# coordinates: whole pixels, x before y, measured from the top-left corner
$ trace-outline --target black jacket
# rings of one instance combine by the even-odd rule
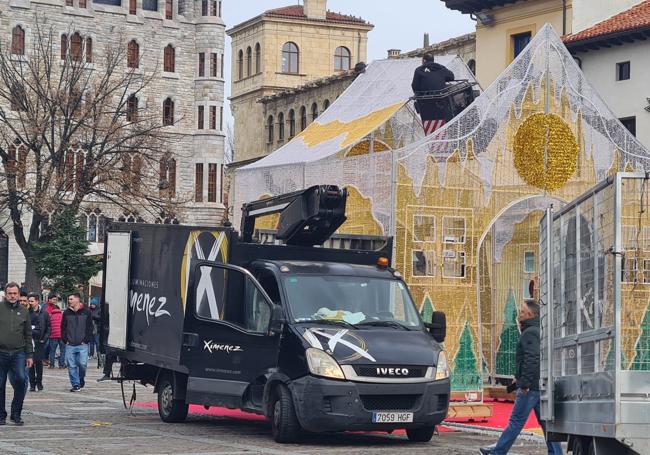
[[[32,337],[34,342],[38,342],[42,343],[46,342],[49,338],[51,333],[51,323],[49,315],[45,309],[39,309],[38,311],[34,311],[30,309],[30,314],[32,330]]]
[[[89,343],[93,337],[93,326],[91,312],[85,307],[75,312],[69,308],[64,311],[61,326],[61,337],[64,343],[75,346]]]
[[[515,377],[520,388],[527,389],[534,391],[539,391],[540,369],[540,317],[521,322],[521,326],[522,332],[516,350],[516,373]]]
[[[455,79],[454,73],[452,72],[444,66],[434,62],[430,62],[418,67],[415,72],[412,84],[412,89],[416,95],[428,92],[445,89],[446,83]]]

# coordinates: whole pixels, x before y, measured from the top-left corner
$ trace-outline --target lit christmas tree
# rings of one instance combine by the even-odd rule
[[[431,301],[428,295],[427,295],[424,300],[421,311],[421,316],[424,322],[429,323],[433,322],[432,321],[432,315],[435,310]]]
[[[474,343],[473,337],[468,323],[466,322],[460,338],[459,349],[455,359],[455,365],[451,379],[452,390],[460,391],[481,390],[481,377],[477,366],[477,362],[475,354]]]
[[[650,307],[647,307],[644,316],[644,318],[640,327],[641,329],[641,334],[637,342],[635,358],[630,369],[640,371],[646,371],[650,370]]]
[[[510,289],[504,313],[504,319],[503,328],[500,337],[500,341],[496,359],[496,374],[503,376],[514,376],[516,369],[516,349],[520,336],[517,320],[517,310],[514,293],[512,289]]]

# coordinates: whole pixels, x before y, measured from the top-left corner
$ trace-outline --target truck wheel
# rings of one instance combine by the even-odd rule
[[[435,432],[436,426],[428,426],[430,427],[425,427],[413,429],[406,429],[406,433],[408,438],[411,442],[429,442],[432,438]]]
[[[590,455],[591,438],[577,436],[575,437],[572,449],[573,455]]]
[[[301,428],[297,418],[292,397],[290,392],[287,387],[281,384],[276,388],[275,399],[272,405],[272,432],[275,441],[279,443],[288,443],[295,442],[299,437]]]
[[[158,407],[159,415],[162,421],[168,423],[174,423],[183,422],[186,418],[188,413],[189,405],[183,400],[174,399],[173,397],[174,391],[172,379],[164,378],[161,382],[158,389]]]

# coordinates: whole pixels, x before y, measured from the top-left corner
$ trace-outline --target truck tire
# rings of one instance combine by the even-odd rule
[[[592,438],[576,436],[573,443],[572,450],[573,455],[589,455],[591,452]]]
[[[183,400],[173,399],[174,387],[173,380],[166,377],[161,380],[158,389],[158,407],[159,415],[162,421],[168,423],[177,423],[185,421],[188,413],[189,405]]]
[[[435,432],[436,426],[432,426],[413,429],[406,429],[406,433],[409,441],[414,442],[429,442],[432,438]]]
[[[274,440],[279,443],[291,443],[297,441],[300,435],[301,428],[297,418],[293,401],[290,391],[285,385],[281,384],[275,389],[274,400],[271,407],[272,411],[271,421],[272,427],[272,432]]]

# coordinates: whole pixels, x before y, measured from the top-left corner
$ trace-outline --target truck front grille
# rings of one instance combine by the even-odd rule
[[[361,395],[360,397],[364,408],[369,411],[377,411],[388,410],[392,411],[409,410],[413,409],[417,400],[420,395]]]

